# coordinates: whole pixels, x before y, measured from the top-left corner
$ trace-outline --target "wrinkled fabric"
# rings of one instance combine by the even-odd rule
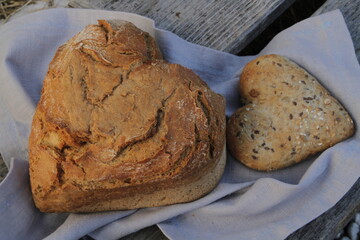
[[[98,19],[124,19],[130,21],[156,38],[166,60],[183,65],[194,70],[214,91],[223,95],[227,102],[226,112],[228,116],[240,106],[238,94],[236,88],[241,71],[245,64],[257,56],[241,57],[217,51],[187,42],[172,33],[154,27],[153,21],[143,17],[127,13],[96,10],[68,9],[54,9],[36,12],[14,20],[0,27],[0,152],[10,170],[6,178],[0,185],[0,227],[1,237],[5,239],[77,239],[87,234],[96,239],[116,239],[156,223],[167,237],[173,239],[283,239],[333,206],[350,188],[360,176],[360,145],[358,132],[352,137],[295,166],[269,173],[250,170],[235,160],[228,154],[225,172],[218,186],[209,194],[193,202],[168,206],[125,211],[118,211],[81,214],[51,213],[41,213],[35,208],[31,195],[28,172],[27,145],[32,119],[40,94],[43,80],[50,62],[57,48],[89,24],[95,24]],[[340,11],[334,11],[329,13],[304,20],[278,34],[259,55],[274,53],[283,55],[298,63],[318,79],[348,110],[356,123],[360,121],[360,109],[357,105],[360,100],[360,69],[349,32]]]

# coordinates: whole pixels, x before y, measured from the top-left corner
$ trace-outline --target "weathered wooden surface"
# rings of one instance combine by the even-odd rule
[[[152,226],[145,228],[134,233],[128,235],[124,237],[119,239],[120,240],[168,240],[168,239],[161,231],[156,225],[152,225]]]
[[[323,13],[331,11],[331,10],[340,9],[344,17],[346,23],[350,32],[354,45],[357,58],[360,63],[360,16],[359,18],[360,12],[360,1],[356,0],[328,0],[313,14],[315,15],[319,15]]]
[[[109,0],[70,0],[69,4],[74,7],[114,10],[130,12],[149,17],[155,21],[157,27],[163,29],[171,31],[187,41],[219,50],[232,53],[238,53],[252,40],[259,34],[283,12],[287,8],[296,0],[245,0],[241,1],[235,0],[222,1],[214,0],[199,0],[195,1],[191,0],[121,0],[117,1]]]

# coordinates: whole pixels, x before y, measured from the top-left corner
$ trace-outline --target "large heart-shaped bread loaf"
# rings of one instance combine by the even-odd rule
[[[45,77],[41,97],[34,116],[29,142],[30,181],[34,200],[37,207],[43,212],[87,212],[154,207],[195,200],[210,192],[218,183],[223,173],[226,160],[225,147],[225,101],[223,97],[215,93],[192,71],[180,65],[168,63],[163,59],[155,41],[150,35],[129,22],[100,20],[99,24],[89,25],[58,49]]]
[[[354,123],[346,110],[313,76],[293,62],[286,58],[278,55],[264,55],[250,62],[244,68],[240,78],[239,87],[240,94],[245,105],[233,113],[228,123],[227,133],[228,145],[232,155],[248,167],[259,170],[269,171],[286,167],[302,161],[309,156],[325,149],[351,136],[354,132]]]

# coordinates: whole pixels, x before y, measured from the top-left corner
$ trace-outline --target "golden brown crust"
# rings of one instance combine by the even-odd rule
[[[245,103],[243,107],[234,112],[228,122],[227,135],[228,146],[233,156],[250,168],[268,171],[283,168],[299,162],[311,155],[323,150],[353,135],[354,131],[354,123],[350,116],[345,109],[314,77],[294,63],[280,55],[264,55],[247,64],[242,72],[239,84],[239,91]]]
[[[57,51],[44,82],[41,98],[35,113],[29,142],[30,174],[32,191],[36,205],[41,211],[52,212],[75,212],[123,209],[158,206],[197,199],[214,188],[222,175],[224,162],[223,153],[225,137],[225,103],[223,97],[212,92],[202,80],[190,70],[175,64],[170,64],[162,60],[161,54],[154,40],[146,33],[127,22],[115,22],[99,21],[99,25],[91,25],[70,40]],[[206,186],[201,189],[199,184]]]

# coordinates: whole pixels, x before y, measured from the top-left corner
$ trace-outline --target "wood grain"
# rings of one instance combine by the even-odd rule
[[[153,226],[148,227],[133,233],[126,236],[122,238],[119,239],[122,240],[166,240],[168,239],[156,225],[151,225]]]
[[[241,1],[233,0],[224,1],[212,0],[185,0],[181,1],[177,0],[121,0],[117,1],[109,0],[70,0],[69,4],[73,7],[90,8],[123,11],[130,12],[145,16],[154,20],[158,28],[164,29],[172,32],[176,34],[187,41],[215,49],[236,54],[239,52],[258,35],[296,0],[245,0]]]

